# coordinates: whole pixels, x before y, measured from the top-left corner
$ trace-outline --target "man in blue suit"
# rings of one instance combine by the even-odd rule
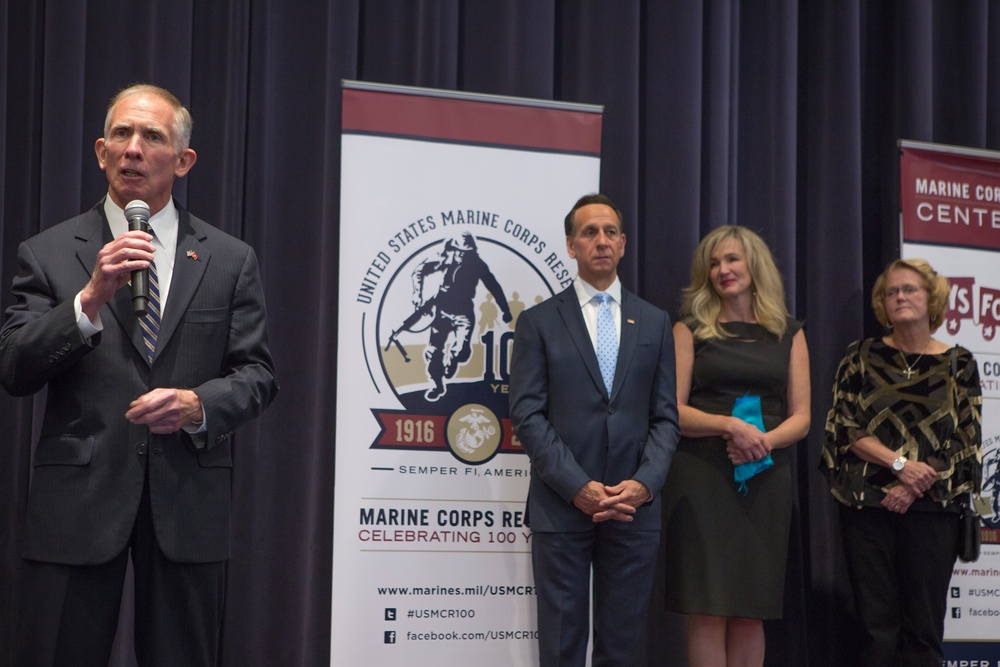
[[[132,562],[135,575],[135,648],[139,665],[205,667],[217,665],[230,541],[233,431],[265,409],[278,390],[268,345],[264,299],[255,252],[245,243],[194,217],[172,200],[172,183],[189,172],[198,157],[189,146],[192,117],[173,94],[156,86],[136,85],[121,91],[109,104],[103,135],[95,144],[96,157],[109,182],[107,195],[90,210],[24,241],[18,249],[19,270],[13,284],[14,300],[0,334],[0,383],[13,395],[26,396],[47,388],[46,410],[34,452],[21,549],[23,560],[14,665],[107,666],[115,637],[127,563]],[[150,316],[136,317],[127,284],[133,271],[150,269]],[[148,204],[151,232],[130,230],[123,210],[135,199]]]
[[[593,571],[594,621],[593,667],[636,665],[652,586],[661,525],[659,497],[679,436],[675,390],[674,350],[669,316],[623,289],[616,270],[626,246],[619,209],[603,194],[581,197],[564,220],[568,254],[577,261],[578,276],[567,290],[521,314],[515,331],[510,378],[510,408],[514,430],[532,463],[526,518],[532,530],[532,561],[537,597],[541,666],[584,666],[588,641],[590,584]]]

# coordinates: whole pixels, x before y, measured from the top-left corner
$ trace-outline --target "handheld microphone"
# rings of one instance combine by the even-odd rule
[[[137,317],[144,317],[147,313],[149,302],[148,268],[131,272],[131,290],[134,312]],[[149,232],[150,209],[146,203],[140,200],[132,200],[125,208],[125,216],[128,222],[128,231],[138,231]]]

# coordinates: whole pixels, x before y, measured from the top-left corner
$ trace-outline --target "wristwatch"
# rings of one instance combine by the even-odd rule
[[[907,460],[904,456],[900,455],[899,457],[895,459],[892,463],[892,470],[897,473],[903,471],[904,467]]]

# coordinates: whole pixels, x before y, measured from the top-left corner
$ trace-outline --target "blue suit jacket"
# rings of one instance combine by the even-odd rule
[[[91,210],[21,243],[18,251],[19,271],[14,281],[15,301],[0,332],[0,381],[12,395],[28,395],[48,387],[45,415],[35,452],[24,527],[23,557],[82,566],[106,562],[122,552],[131,534],[148,466],[151,509],[156,538],[166,557],[179,562],[210,562],[230,557],[232,432],[267,406],[278,389],[268,346],[264,300],[255,253],[247,244],[224,233],[180,209],[174,272],[152,364],[148,361],[128,288],[122,288],[100,311],[104,329],[87,341],[75,323],[73,299],[89,280],[99,250],[113,238],[100,203]],[[183,431],[158,436],[124,418],[131,401],[156,387],[191,388],[201,397],[209,430],[196,443]]]
[[[574,496],[590,479],[613,486],[628,478],[642,482],[655,497],[637,510],[632,523],[620,525],[631,530],[660,530],[660,495],[679,436],[676,400],[675,367],[671,323],[666,313],[623,289],[621,339],[613,389],[609,398],[573,286],[523,313],[518,319],[513,346],[510,379],[510,407],[514,431],[532,461],[527,513],[532,531],[571,532],[590,530],[594,522],[571,502]]]

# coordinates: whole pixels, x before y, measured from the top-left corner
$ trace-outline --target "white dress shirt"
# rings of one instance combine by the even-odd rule
[[[599,304],[594,300],[594,296],[600,291],[582,279],[578,275],[574,280],[574,287],[579,301],[590,338],[596,352],[597,349],[597,324]],[[622,285],[617,276],[614,281],[605,292],[611,296],[610,307],[620,344],[621,330],[621,303]]]

